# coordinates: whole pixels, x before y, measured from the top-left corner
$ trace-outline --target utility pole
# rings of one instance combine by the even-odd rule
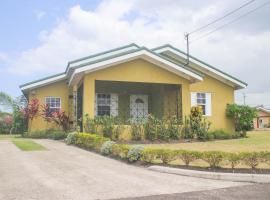
[[[246,105],[246,94],[244,92],[243,95],[244,105]]]
[[[187,57],[187,61],[186,65],[189,65],[189,33],[187,33],[186,35],[185,33],[185,38],[187,46],[186,45],[187,49],[187,54],[186,52]]]

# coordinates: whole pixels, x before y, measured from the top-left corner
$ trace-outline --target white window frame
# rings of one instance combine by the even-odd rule
[[[201,92],[191,92],[191,107],[199,105],[204,105],[205,107],[205,112],[204,116],[212,116],[212,95],[211,93]],[[205,104],[199,103],[198,105],[198,97],[197,99],[198,93],[205,94]]]
[[[46,96],[48,97],[45,97],[45,105],[47,105],[47,99],[50,99],[49,103],[50,101],[49,105],[49,109],[56,109],[61,110],[61,104],[62,106],[61,97],[50,96]],[[55,98],[53,99],[59,99],[60,103],[59,107],[57,106],[51,107],[50,103],[51,105],[51,99]]]

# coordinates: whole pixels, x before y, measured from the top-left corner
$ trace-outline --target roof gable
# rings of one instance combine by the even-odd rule
[[[197,70],[205,73],[224,82],[225,83],[235,87],[237,89],[241,89],[246,87],[247,83],[244,82],[210,65],[201,60],[190,55],[190,62],[198,66],[196,69]],[[187,55],[186,53],[168,44],[161,46],[153,49],[151,50],[157,53],[162,54],[167,57],[170,58],[170,57],[179,61],[185,60]]]

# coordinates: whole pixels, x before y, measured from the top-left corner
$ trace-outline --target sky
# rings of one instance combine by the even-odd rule
[[[219,0],[192,0],[105,0],[99,1],[85,0],[33,1],[10,0],[0,2],[0,90],[8,93],[14,97],[22,94],[18,85],[64,71],[68,61],[76,59],[106,50],[133,43],[151,48],[168,43],[182,50],[186,50],[184,34],[192,31],[222,16],[247,2],[249,0]],[[270,4],[263,7],[233,23],[213,33],[206,36],[211,31],[233,20],[268,1],[269,0],[254,0],[251,4],[219,22],[210,26],[205,29],[190,36],[190,54],[248,83],[247,89],[236,91],[236,103],[243,103],[243,93],[246,97],[246,103],[253,106],[262,104],[270,109],[270,8]]]

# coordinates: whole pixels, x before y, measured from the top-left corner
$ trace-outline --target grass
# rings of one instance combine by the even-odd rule
[[[175,143],[155,144],[146,144],[145,146],[147,147],[177,149],[193,150],[202,151],[216,151],[233,152],[254,151],[270,151],[270,131],[252,131],[247,134],[247,138],[224,140],[211,141],[203,142],[179,143]]]
[[[22,137],[20,135],[16,135],[4,134],[0,134],[0,140],[8,140],[13,138],[17,138]]]
[[[45,150],[47,149],[43,146],[31,140],[21,139],[15,139],[17,140],[12,140],[12,141],[17,147],[23,151],[40,151]]]

